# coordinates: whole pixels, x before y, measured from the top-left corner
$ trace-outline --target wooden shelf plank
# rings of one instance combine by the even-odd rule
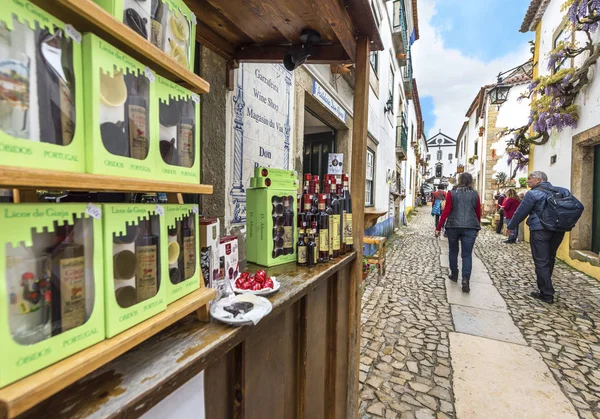
[[[230,350],[271,319],[276,317],[318,286],[355,260],[357,252],[352,252],[331,263],[318,265],[312,268],[300,267],[293,263],[267,268],[268,275],[276,276],[281,285],[279,292],[268,298],[273,306],[273,311],[256,326],[232,327],[213,320],[209,323],[201,323],[191,316],[155,336],[128,353],[99,369],[23,414],[23,419],[38,419],[43,416],[55,419],[94,419],[138,417]],[[251,264],[247,270],[253,272],[262,268]]]
[[[195,194],[213,194],[213,185],[207,185],[167,182],[150,179],[138,179],[110,176],[63,172],[14,167],[0,166],[0,186],[5,187],[27,189],[73,190],[96,191],[133,192],[173,192]]]
[[[198,94],[208,93],[210,89],[209,83],[188,69],[181,65],[164,52],[144,39],[130,28],[110,15],[92,0],[57,0],[53,1],[41,0],[32,0],[39,6],[67,23],[71,24],[82,33],[87,32],[94,33],[140,62],[148,66],[162,76]]]
[[[98,369],[189,314],[199,309],[215,297],[215,289],[201,288],[169,306],[167,310],[113,338],[104,341],[40,371],[0,390],[0,417],[12,418],[22,413],[80,379]]]

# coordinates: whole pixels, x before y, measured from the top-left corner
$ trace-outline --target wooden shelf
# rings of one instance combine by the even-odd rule
[[[201,194],[213,194],[213,186],[209,185],[178,183],[158,181],[151,179],[138,179],[110,176],[63,172],[13,167],[0,166],[0,187],[6,187],[22,189],[76,190],[91,191],[138,192],[153,192]]]
[[[42,417],[57,419],[70,419],[79,418],[94,419],[139,417],[190,379],[227,353],[232,348],[279,316],[329,278],[337,274],[357,258],[355,251],[327,264],[320,264],[312,268],[300,267],[293,263],[268,268],[269,275],[276,276],[281,285],[279,292],[269,297],[273,307],[273,311],[256,326],[233,327],[213,320],[209,323],[203,323],[189,317],[148,340],[131,351],[99,369],[26,412],[21,419],[38,419]],[[263,268],[251,264],[246,270],[252,272]],[[264,362],[262,358],[250,362]]]
[[[140,62],[148,66],[162,76],[198,94],[208,93],[210,89],[209,83],[178,63],[164,52],[144,39],[130,28],[113,17],[91,0],[57,0],[53,1],[41,0],[32,0],[39,6],[67,23],[71,24],[82,33],[89,32],[94,33]]]
[[[0,417],[12,418],[24,412],[62,390],[66,387],[103,366],[184,317],[206,305],[215,297],[215,289],[202,288],[168,306],[167,310],[128,330],[112,338],[99,343],[0,390]]]

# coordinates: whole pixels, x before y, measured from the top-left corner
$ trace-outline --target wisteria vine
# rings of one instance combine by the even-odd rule
[[[600,56],[600,44],[593,42],[591,34],[597,31],[600,25],[600,0],[567,0],[562,7],[562,11],[567,13],[569,21],[573,24],[573,31],[585,33],[587,40],[581,47],[577,41],[560,41],[548,55],[548,69],[558,69],[566,60],[570,60],[587,52],[588,56],[580,68],[561,69],[548,76],[541,76],[532,81],[528,89],[521,97],[531,99],[529,121],[524,126],[503,131],[501,135],[513,135],[513,141],[519,151],[509,153],[509,163],[516,159],[519,166],[524,167],[528,161],[527,156],[530,144],[543,145],[549,140],[552,130],[561,131],[567,127],[576,127],[579,117],[579,108],[575,101],[579,92],[590,82],[589,67],[594,65]]]

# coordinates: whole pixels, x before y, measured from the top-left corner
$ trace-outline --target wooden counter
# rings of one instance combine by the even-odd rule
[[[193,316],[189,316],[25,413],[22,417],[83,418],[138,417],[203,370],[205,375],[206,418],[293,418],[348,417],[346,410],[348,395],[348,351],[359,343],[348,341],[351,334],[350,263],[357,257],[355,252],[336,261],[310,269],[291,264],[268,269],[268,273],[277,277],[281,284],[280,292],[270,297],[274,310],[256,326],[235,328],[217,322],[201,323]]]

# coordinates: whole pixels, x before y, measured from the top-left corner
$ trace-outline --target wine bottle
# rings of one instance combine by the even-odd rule
[[[293,254],[294,238],[293,232],[294,220],[294,216],[292,206],[292,197],[288,196],[283,198],[283,202],[284,210],[283,214],[284,222],[283,226],[284,232],[283,255],[289,255]]]
[[[340,255],[344,255],[346,252],[346,246],[345,223],[345,206],[343,192],[343,188],[342,184],[337,184],[336,188],[337,190],[336,199],[334,202],[334,209],[335,213],[339,216],[340,226],[339,232],[340,248]]]
[[[148,112],[147,99],[141,91],[140,86],[143,82],[135,75],[129,74],[125,76],[126,84],[129,90],[127,100],[126,108],[129,132],[130,152],[130,157],[135,159],[142,160],[146,159],[149,150],[148,131]]]
[[[326,203],[325,205],[326,197],[325,193],[319,196],[319,212],[318,216],[319,236],[319,262],[324,263],[329,261],[329,247],[330,243],[329,234],[329,215],[326,211]]]
[[[324,193],[326,197],[325,207],[325,211],[327,212],[329,220],[329,260],[334,260],[333,251],[333,210],[331,204],[331,182],[327,176],[324,182]]]
[[[57,239],[56,244],[51,250],[49,261],[51,265],[50,271],[52,336],[54,336],[84,324],[86,319],[85,300],[85,269],[84,246],[74,243],[73,236],[73,227],[67,224],[56,228]]]
[[[196,240],[194,228],[194,214],[183,218],[182,238],[183,244],[182,258],[183,260],[183,280],[186,280],[190,278],[195,274],[196,268]]]
[[[177,140],[177,146],[179,166],[189,168],[194,165],[194,127],[195,123],[194,112],[194,106],[190,99],[182,103],[181,120],[178,125]]]
[[[344,197],[344,222],[346,245],[346,252],[351,252],[354,250],[353,239],[353,233],[352,204],[351,197],[348,184],[349,179],[347,174],[344,174],[342,177]]]
[[[152,10],[151,17],[151,32],[150,39],[151,43],[157,47],[162,50],[163,34],[163,27],[162,23],[163,15],[163,4],[162,0],[152,0],[151,9]]]
[[[306,266],[307,262],[307,245],[305,242],[305,238],[306,224],[303,220],[298,228],[298,241],[296,245],[297,255],[297,264],[301,266]]]
[[[136,240],[135,252],[137,257],[136,284],[137,296],[138,303],[146,300],[155,296],[158,291],[159,284],[158,255],[159,238],[152,233],[152,221],[150,216],[145,222],[143,230]]]
[[[316,230],[317,222],[313,220],[312,224],[308,230],[307,256],[307,266],[316,266],[318,259],[318,247],[316,241]]]

